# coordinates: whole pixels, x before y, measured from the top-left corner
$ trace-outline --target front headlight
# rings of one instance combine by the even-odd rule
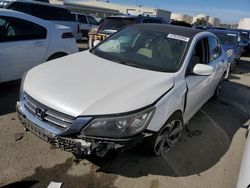
[[[20,93],[19,91],[20,97],[21,97],[23,90],[23,86],[27,73],[28,72],[25,72],[22,77],[20,87]]]
[[[86,126],[86,128],[82,130],[81,134],[88,136],[96,136],[103,137],[118,138],[127,137],[138,134],[139,133],[143,131],[147,126],[152,118],[155,108],[153,107],[146,110],[144,110],[140,112],[128,115],[113,117],[111,117],[97,118],[90,122],[90,124]]]
[[[227,56],[229,57],[233,55],[234,51],[233,49],[230,49],[226,51]]]

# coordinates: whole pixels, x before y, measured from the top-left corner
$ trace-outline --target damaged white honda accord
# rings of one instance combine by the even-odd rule
[[[93,154],[104,157],[110,150],[123,150],[144,142],[148,151],[157,156],[164,154],[170,150],[181,137],[183,127],[198,110],[212,97],[218,96],[221,90],[223,80],[227,76],[228,68],[227,57],[217,37],[211,33],[182,27],[158,24],[142,24],[129,26],[109,37],[90,50],[48,62],[32,69],[23,76],[20,94],[20,100],[17,104],[17,110],[19,117],[25,128],[44,140],[66,151],[72,152],[78,158]]]

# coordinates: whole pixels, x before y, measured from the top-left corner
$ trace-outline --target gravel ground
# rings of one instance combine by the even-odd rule
[[[192,119],[187,126],[192,133],[185,131],[181,140],[171,152],[162,157],[153,157],[146,155],[140,147],[132,149],[120,154],[114,158],[104,160],[93,158],[86,159],[76,163],[72,154],[55,149],[29,132],[25,132],[18,120],[15,111],[15,104],[18,99],[19,87],[19,82],[16,82],[0,85],[0,187],[45,187],[52,181],[63,183],[63,187],[104,188],[126,187],[151,188],[212,188],[234,188],[236,184],[245,142],[246,127],[249,125],[250,109],[250,58],[242,58],[240,65],[231,75],[228,81],[224,82],[222,96],[216,100],[211,100],[205,104],[202,108]]]

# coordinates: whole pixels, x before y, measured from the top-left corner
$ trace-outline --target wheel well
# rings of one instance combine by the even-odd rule
[[[168,124],[168,121],[172,119],[177,117],[181,119],[182,121],[182,123],[184,123],[183,120],[183,114],[181,110],[176,110],[176,111],[172,113],[173,114],[168,117],[168,118],[165,122],[160,129],[161,130],[164,126],[167,122]]]
[[[181,110],[178,110],[174,112],[168,119],[173,118],[171,117],[176,117],[176,116],[180,118],[181,118],[182,122],[183,120],[183,114]]]
[[[67,53],[63,52],[57,52],[53,54],[45,61],[48,61],[58,58],[68,55]]]

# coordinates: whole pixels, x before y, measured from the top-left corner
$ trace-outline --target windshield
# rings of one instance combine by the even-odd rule
[[[222,44],[235,45],[237,44],[237,38],[236,34],[222,33],[216,33],[217,38],[218,37]]]
[[[185,37],[168,33],[136,28],[126,28],[113,35],[92,50],[92,53],[100,57],[119,63],[141,68],[146,69],[165,72],[176,72],[181,65],[181,61],[188,43],[189,39]]]
[[[106,18],[101,25],[99,29],[100,30],[119,30],[123,28],[128,25],[134,24],[135,23],[135,19],[133,18]]]

